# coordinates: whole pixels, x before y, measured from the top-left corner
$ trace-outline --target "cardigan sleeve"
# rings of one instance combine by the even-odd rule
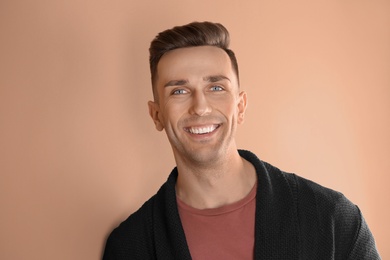
[[[360,222],[360,226],[357,234],[356,239],[351,250],[350,254],[348,258],[349,260],[358,259],[377,260],[380,260],[381,258],[377,250],[374,239],[359,209]]]

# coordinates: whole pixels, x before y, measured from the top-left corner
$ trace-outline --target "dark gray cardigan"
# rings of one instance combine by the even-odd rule
[[[276,259],[280,260],[295,259],[306,259],[310,260],[319,259],[329,260],[362,259],[373,260],[380,259],[371,233],[363,218],[359,209],[341,194],[293,174],[286,173],[258,159],[253,153],[243,150],[239,150],[240,155],[254,165],[258,176],[258,186],[256,198],[255,259]],[[154,196],[150,199],[136,212],[118,226],[108,237],[103,260],[148,259],[185,260],[191,258],[176,204],[175,185],[178,173],[176,167],[171,173],[167,181]]]

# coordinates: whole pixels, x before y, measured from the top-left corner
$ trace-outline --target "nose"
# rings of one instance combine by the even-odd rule
[[[193,115],[204,116],[210,114],[211,110],[212,110],[210,105],[205,94],[200,91],[198,91],[193,94],[191,102],[192,102],[189,113]]]

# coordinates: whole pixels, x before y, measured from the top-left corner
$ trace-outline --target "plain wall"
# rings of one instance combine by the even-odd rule
[[[1,0],[0,8],[0,259],[100,259],[107,234],[160,188],[175,164],[165,133],[157,132],[148,114],[147,103],[152,97],[148,64],[148,46],[153,37],[162,30],[190,22],[208,20],[222,23],[231,31],[231,46],[237,54],[241,73],[241,87],[248,92],[249,104],[245,124],[238,129],[238,147],[252,150],[263,160],[342,192],[361,209],[374,235],[383,258],[390,259],[389,193],[390,135],[390,1],[362,0],[313,1],[309,0],[287,1],[205,1],[170,0],[162,1],[85,1]]]

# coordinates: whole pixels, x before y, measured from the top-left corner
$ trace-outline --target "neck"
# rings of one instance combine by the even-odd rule
[[[178,198],[188,205],[199,209],[214,208],[233,203],[245,197],[251,190],[257,179],[255,170],[252,164],[241,157],[236,150],[220,160],[201,165],[193,165],[186,163],[181,163],[177,162],[177,166],[179,174],[176,186],[176,190]]]

